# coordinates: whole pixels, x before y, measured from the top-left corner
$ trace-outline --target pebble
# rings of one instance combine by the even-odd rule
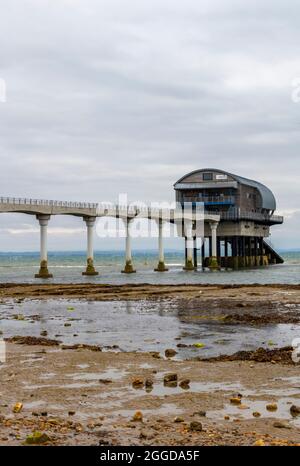
[[[153,380],[149,378],[148,377],[145,381],[145,386],[146,388],[150,388],[153,387]]]
[[[177,353],[178,352],[173,349],[166,349],[165,351],[165,355],[167,358],[174,357]]]
[[[240,405],[241,403],[241,398],[237,397],[232,397],[231,399],[230,397],[230,402],[231,404]]]
[[[144,385],[144,380],[141,378],[135,378],[134,380],[133,378],[132,384],[133,388],[142,388]]]
[[[132,418],[132,421],[137,422],[142,422],[143,420],[143,416],[141,411],[136,411]]]
[[[193,431],[202,431],[202,426],[201,422],[196,421],[192,421],[190,424],[190,430]]]
[[[253,417],[256,417],[257,418],[261,416],[261,413],[260,412],[256,412],[256,411],[252,413]]]
[[[292,416],[298,416],[300,413],[300,406],[294,405],[293,404],[290,408],[290,412]]]
[[[178,378],[177,374],[175,373],[169,373],[164,376],[164,383],[175,382],[177,382]]]
[[[276,403],[271,403],[266,405],[266,409],[269,411],[275,411],[279,408],[278,407]]]
[[[184,422],[184,418],[179,416],[177,416],[174,418],[174,422],[176,423],[180,423]]]
[[[16,413],[22,412],[21,411],[23,407],[23,403],[18,402],[18,403],[15,404],[13,408],[13,412]]]
[[[180,381],[179,386],[183,389],[189,389],[190,387],[190,379],[184,379]]]

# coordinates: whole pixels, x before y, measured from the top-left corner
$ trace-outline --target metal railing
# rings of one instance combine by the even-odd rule
[[[273,215],[254,212],[244,211],[239,211],[237,208],[232,211],[224,212],[220,211],[216,212],[207,210],[204,212],[211,214],[216,214],[220,215],[221,220],[248,220],[268,222],[275,223],[283,223],[284,219],[283,216]]]
[[[198,197],[197,201],[199,202],[208,203],[229,203],[234,204],[235,202],[235,197],[233,196],[229,196],[223,195],[225,196],[204,196]]]
[[[0,203],[5,204],[23,205],[44,206],[48,206],[78,208],[87,208],[91,209],[96,208],[98,204],[94,203],[78,202],[65,201],[49,200],[36,199],[24,198],[4,197],[0,197]]]

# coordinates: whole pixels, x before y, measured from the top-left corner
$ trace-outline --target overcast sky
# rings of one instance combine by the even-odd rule
[[[299,134],[300,104],[292,100],[292,81],[300,76],[300,6],[299,1],[188,0],[2,0],[0,15],[0,78],[6,82],[6,103],[0,101],[0,195],[86,201],[118,200],[118,193],[128,193],[130,200],[159,201],[174,200],[173,183],[190,170],[207,167],[216,167],[261,181],[272,189],[277,199],[278,211],[286,216],[285,225],[272,228],[272,243],[278,247],[300,247],[300,181]],[[0,214],[0,250],[37,250],[39,242],[37,221],[31,216]],[[70,217],[52,218],[49,227],[49,249],[85,249],[83,220]],[[96,240],[97,249],[117,245],[110,240]]]

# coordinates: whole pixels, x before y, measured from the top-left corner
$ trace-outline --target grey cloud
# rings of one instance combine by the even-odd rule
[[[207,1],[151,0],[65,0],[49,2],[38,0],[2,1],[0,21],[0,76],[7,82],[7,104],[0,103],[0,132],[1,194],[6,195],[77,200],[115,200],[120,192],[127,192],[131,198],[145,200],[173,200],[173,182],[186,172],[206,166],[220,167],[265,182],[275,191],[280,211],[299,208],[299,181],[300,105],[291,101],[291,80],[300,75],[300,60],[298,49],[300,34],[298,24],[300,9],[298,2],[274,0],[245,2],[241,0]],[[282,247],[286,236],[286,246],[298,241],[295,219],[300,213],[295,213],[293,219],[288,218],[281,237],[275,234],[274,238]],[[52,237],[53,246],[66,247],[70,243],[58,235]],[[59,225],[73,227],[73,219],[55,219]],[[0,228],[6,228],[9,216],[0,216]],[[14,217],[14,221],[22,227],[25,219]]]

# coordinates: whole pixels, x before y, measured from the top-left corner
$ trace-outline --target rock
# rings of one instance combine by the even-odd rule
[[[51,440],[49,436],[44,432],[42,432],[34,431],[32,434],[28,435],[25,441],[25,443],[30,445],[33,444],[40,444],[45,443]]]
[[[152,388],[153,386],[153,380],[149,378],[146,378],[145,383],[145,387],[148,388]]]
[[[183,389],[189,389],[190,387],[190,379],[184,379],[180,381],[179,386]]]
[[[142,388],[144,385],[144,380],[141,378],[135,378],[134,380],[133,378],[132,384],[133,388]]]
[[[48,334],[49,333],[45,330],[41,332],[40,335],[43,336],[47,336]]]
[[[99,379],[99,383],[108,384],[112,383],[112,380],[110,379]],[[83,394],[82,396],[84,396]]]
[[[231,404],[240,405],[241,403],[241,398],[237,397],[232,397],[231,399],[230,397],[230,402]]]
[[[49,414],[45,411],[44,411],[39,414],[42,416],[47,417],[48,415]]]
[[[184,422],[184,418],[179,416],[177,416],[174,418],[174,422],[176,423],[180,423]]]
[[[291,429],[291,428],[287,423],[280,421],[276,421],[273,423],[273,427],[278,428],[282,428]]]
[[[261,413],[260,412],[256,412],[256,411],[252,413],[253,417],[256,417],[257,418],[261,416]]]
[[[226,415],[224,416],[224,420],[230,420],[230,416]]]
[[[271,403],[266,405],[266,409],[269,411],[275,411],[279,408],[278,407],[276,403]]]
[[[64,326],[67,327],[71,327],[71,323],[66,322],[65,324],[64,322]]]
[[[264,443],[263,439],[259,439],[255,441],[253,445],[256,446],[265,446],[265,441]]]
[[[23,407],[23,403],[17,402],[14,406],[13,408],[13,412],[16,413],[22,412],[21,411]]]
[[[136,412],[132,418],[132,421],[135,422],[142,422],[143,420],[143,416],[141,411],[136,411]]]
[[[178,352],[173,349],[166,349],[165,351],[165,355],[167,358],[174,357],[177,353]]]
[[[293,417],[295,417],[299,415],[300,413],[300,406],[294,405],[293,404],[290,408],[290,412]]]
[[[71,410],[69,412],[68,410],[68,415],[71,416],[75,415],[75,411]]]
[[[164,383],[175,382],[177,382],[178,378],[177,374],[175,373],[169,373],[164,376]]]
[[[202,426],[201,422],[196,421],[192,421],[190,424],[190,431],[202,431]]]

